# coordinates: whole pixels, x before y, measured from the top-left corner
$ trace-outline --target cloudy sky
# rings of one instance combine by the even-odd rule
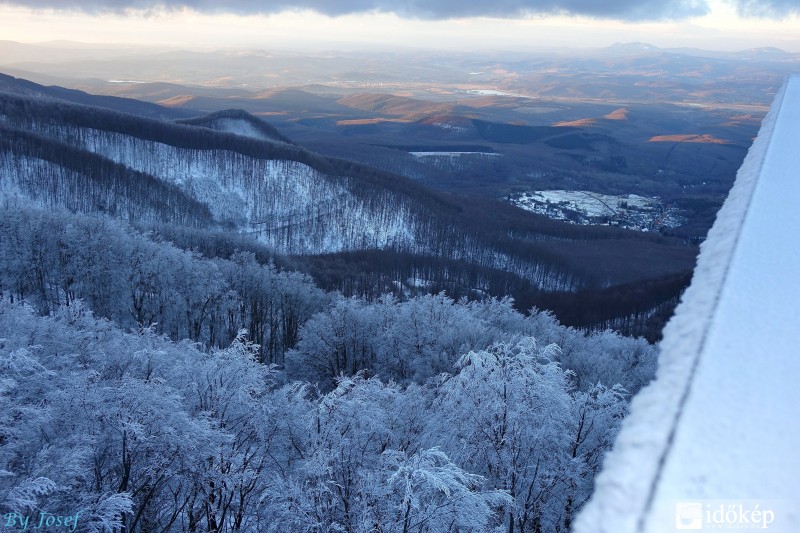
[[[610,45],[615,42],[644,41],[660,46],[695,46],[708,49],[727,50],[764,46],[775,46],[800,53],[800,0],[321,0],[46,0],[27,0],[23,2],[0,2],[0,39],[33,42],[63,39],[99,43],[145,43],[203,47],[324,47],[334,45],[373,45],[471,49],[526,49],[547,46],[593,47]]]

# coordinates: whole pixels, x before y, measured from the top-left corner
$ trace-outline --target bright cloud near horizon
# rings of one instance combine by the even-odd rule
[[[574,48],[606,46],[619,41],[645,41],[662,47],[691,46],[716,50],[732,50],[764,46],[773,46],[800,53],[800,0],[606,0],[413,0],[302,0],[282,1],[233,0],[224,2],[208,0],[34,0],[21,3],[0,2],[0,39],[27,42],[66,40],[90,43],[146,44],[191,47],[247,47],[310,48],[346,44],[356,46],[363,44],[450,49],[522,49],[569,46]]]

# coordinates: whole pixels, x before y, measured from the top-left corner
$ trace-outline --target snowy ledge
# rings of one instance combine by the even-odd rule
[[[657,379],[634,398],[629,415],[597,479],[594,494],[574,523],[573,533],[669,532],[686,530],[764,528],[773,531],[800,532],[800,314],[800,76],[792,76],[779,93],[737,175],[737,179],[701,249],[692,282],[664,333]]]

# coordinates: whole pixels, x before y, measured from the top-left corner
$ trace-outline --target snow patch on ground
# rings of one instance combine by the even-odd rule
[[[489,157],[500,156],[500,154],[491,152],[471,152],[449,151],[427,151],[425,152],[408,152],[413,156],[417,158],[438,157],[451,157],[472,156]]]
[[[468,131],[465,127],[458,125],[446,122],[435,122],[431,125],[439,128],[456,132],[461,133]]]
[[[641,231],[656,231],[662,228],[672,228],[680,226],[686,220],[681,210],[670,205],[665,205],[658,197],[645,197],[633,194],[619,195],[609,195],[585,191],[548,190],[527,192],[513,195],[508,198],[511,203],[523,209],[555,219],[577,224],[608,224]]]
[[[275,141],[270,137],[262,132],[252,124],[246,120],[240,119],[223,118],[214,120],[211,124],[211,127],[216,130],[222,132],[230,133],[242,136],[268,141]]]

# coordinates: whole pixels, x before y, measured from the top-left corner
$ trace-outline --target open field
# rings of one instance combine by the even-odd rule
[[[686,220],[682,210],[671,205],[665,205],[658,197],[646,197],[633,194],[617,195],[608,195],[584,191],[549,190],[547,191],[535,191],[511,196],[509,200],[512,204],[532,212],[545,215],[551,218],[577,224],[596,224],[611,225],[639,231],[657,231],[673,229],[682,225]]]

